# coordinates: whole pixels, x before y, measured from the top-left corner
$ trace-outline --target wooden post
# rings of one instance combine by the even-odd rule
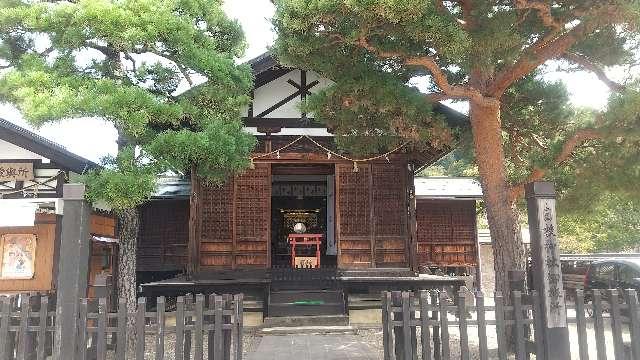
[[[561,271],[558,244],[558,230],[557,226],[555,200],[556,196],[553,183],[547,182],[535,182],[525,185],[525,196],[527,200],[529,230],[530,234],[533,264],[533,288],[537,290],[541,300],[543,325],[542,327],[545,352],[543,358],[550,360],[570,360],[569,335],[566,316],[566,308]]]
[[[418,268],[417,243],[417,224],[416,207],[417,209],[415,187],[413,176],[414,174],[414,165],[410,164],[408,167],[409,173],[408,180],[408,194],[407,198],[409,207],[408,212],[409,217],[408,221],[409,225],[409,242],[408,246],[409,254],[409,261],[411,269],[415,272],[418,272]]]
[[[188,256],[187,273],[190,279],[196,271],[197,272],[199,265],[200,226],[201,217],[200,210],[201,185],[197,174],[197,170],[195,166],[191,166],[191,185],[192,187],[190,197],[189,229]]]
[[[89,234],[91,206],[85,200],[85,186],[81,184],[65,184],[63,188],[63,196],[64,210],[59,254],[64,255],[64,261],[58,261],[57,294],[55,340],[54,359],[66,359],[73,358],[77,343],[77,328],[76,324],[79,304],[79,299],[87,296],[88,269],[90,252],[90,239]]]

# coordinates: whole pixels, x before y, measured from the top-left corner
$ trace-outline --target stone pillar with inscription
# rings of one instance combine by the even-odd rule
[[[556,216],[556,195],[553,183],[547,182],[535,182],[525,185],[525,196],[527,200],[528,218],[531,241],[531,247],[533,282],[532,288],[537,290],[541,299],[544,349],[545,353],[542,359],[553,360],[570,360],[569,337],[566,314],[566,308],[563,287],[558,244],[558,230]]]

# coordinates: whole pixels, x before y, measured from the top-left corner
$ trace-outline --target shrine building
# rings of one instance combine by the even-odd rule
[[[267,53],[250,61],[255,80],[251,103],[244,114],[245,130],[257,136],[257,145],[252,155],[252,167],[221,186],[207,186],[196,177],[161,179],[156,196],[141,208],[141,225],[138,248],[138,270],[143,294],[150,296],[178,293],[242,292],[246,294],[255,293],[265,315],[271,317],[281,314],[346,314],[349,310],[349,296],[375,294],[382,289],[411,289],[460,285],[458,278],[417,274],[439,268],[444,273],[477,274],[477,243],[475,217],[475,198],[463,199],[446,198],[417,200],[414,178],[421,169],[434,163],[451,150],[433,148],[417,153],[401,148],[356,164],[336,148],[333,134],[323,125],[301,112],[299,105],[304,98],[330,86],[333,82],[311,71],[282,66],[271,54]],[[438,103],[434,108],[453,127],[468,127],[468,117]],[[295,300],[316,301],[315,305],[291,307]]]

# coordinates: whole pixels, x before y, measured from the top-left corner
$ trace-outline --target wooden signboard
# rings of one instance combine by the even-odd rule
[[[0,182],[11,181],[29,181],[34,179],[33,163],[29,162],[22,163],[6,162],[0,162]]]
[[[34,277],[35,269],[36,235],[32,234],[5,234],[0,239],[0,247],[2,256],[1,261],[0,274],[0,278],[5,279],[30,279]]]

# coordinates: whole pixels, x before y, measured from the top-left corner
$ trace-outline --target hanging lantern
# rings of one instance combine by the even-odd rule
[[[388,154],[385,154],[384,157],[389,164],[390,162],[390,158],[389,160]]]
[[[277,159],[280,159],[281,158],[279,150],[278,150],[276,154]]]
[[[328,151],[327,154],[327,159],[330,160],[332,156],[331,152]]]
[[[252,157],[250,160],[249,169],[255,169],[255,165],[254,160]]]
[[[359,172],[359,168],[358,167],[357,162],[354,161],[353,164],[353,172],[355,173]]]

